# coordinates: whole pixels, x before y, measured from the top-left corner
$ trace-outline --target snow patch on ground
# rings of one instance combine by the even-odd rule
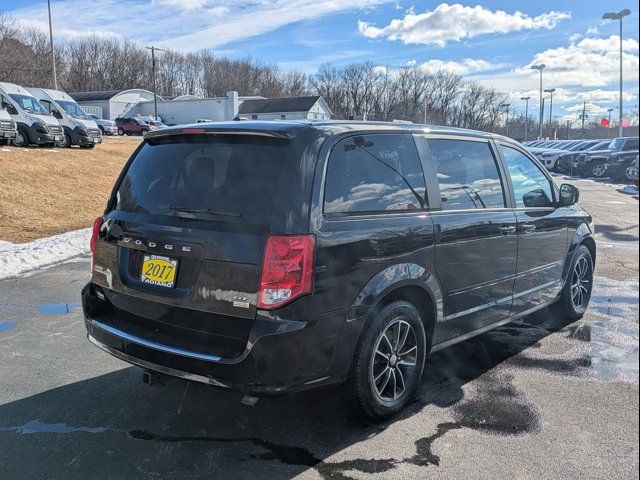
[[[637,195],[639,194],[639,190],[637,186],[633,185],[627,185],[617,191],[621,193],[629,194],[633,195]]]
[[[33,270],[63,262],[77,256],[88,253],[91,233],[91,229],[82,229],[21,244],[14,244],[10,242],[0,241],[0,279],[15,277]]]

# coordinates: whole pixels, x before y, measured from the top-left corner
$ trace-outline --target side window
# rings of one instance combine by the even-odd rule
[[[334,147],[330,157],[327,169],[324,206],[324,213],[404,211],[419,209],[425,197],[425,182],[420,161],[413,137],[409,135],[365,135],[345,139]]]
[[[496,161],[488,142],[448,139],[428,139],[429,149],[437,170],[437,175],[441,194],[443,210],[460,210],[505,207],[505,198],[503,188]]]
[[[624,148],[623,146],[623,151],[627,151],[638,150],[639,146],[639,142],[638,139],[631,139],[626,142]]]
[[[553,206],[553,197],[551,183],[547,177],[533,161],[521,152],[513,148],[501,145],[501,152],[506,161],[513,186],[515,194],[517,207],[548,207]]]

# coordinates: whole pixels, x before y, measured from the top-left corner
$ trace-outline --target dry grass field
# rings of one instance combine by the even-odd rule
[[[90,227],[94,218],[102,212],[115,180],[129,156],[141,141],[141,137],[105,137],[103,143],[91,150],[75,147],[66,149],[22,148],[0,145],[0,240],[20,243],[81,228]]]

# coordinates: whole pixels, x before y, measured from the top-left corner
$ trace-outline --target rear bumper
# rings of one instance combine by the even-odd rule
[[[141,334],[139,330],[123,328],[122,320],[110,322],[107,315],[93,314],[96,299],[91,297],[93,289],[89,285],[83,289],[82,297],[88,338],[96,346],[122,360],[146,369],[222,388],[235,390],[256,395],[267,395],[302,390],[342,381],[348,372],[352,348],[344,341],[354,335],[344,335],[343,329],[346,325],[346,311],[324,315],[314,322],[306,322],[287,320],[274,320],[258,317],[254,322],[245,350],[234,356],[225,356],[224,351],[216,352],[214,348],[192,348],[188,342],[166,342],[159,336]]]

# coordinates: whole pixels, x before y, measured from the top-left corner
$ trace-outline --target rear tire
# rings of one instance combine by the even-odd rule
[[[120,128],[118,128],[117,133],[119,136],[123,136],[125,133],[124,129]]]
[[[419,312],[415,306],[405,301],[396,301],[385,306],[373,315],[361,334],[349,378],[349,387],[351,395],[359,409],[366,415],[373,419],[383,419],[394,415],[404,408],[412,399],[420,382],[424,367],[427,349],[426,338],[423,321]]]
[[[564,316],[571,320],[577,320],[583,317],[589,303],[593,286],[593,262],[591,254],[588,248],[584,245],[580,245],[575,253],[564,288],[557,306],[561,311]]]

